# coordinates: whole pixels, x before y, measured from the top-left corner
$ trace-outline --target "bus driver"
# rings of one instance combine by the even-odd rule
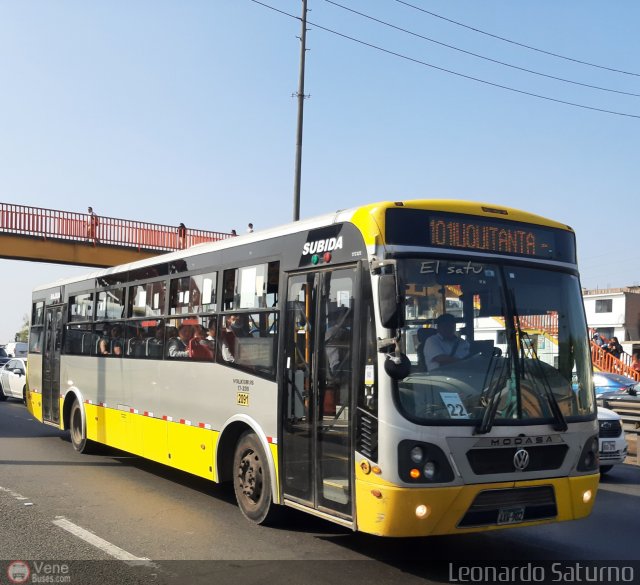
[[[470,349],[468,342],[460,338],[456,333],[456,322],[454,316],[445,312],[436,319],[437,330],[437,334],[433,335],[426,340],[424,348],[425,363],[428,371],[432,371],[444,365],[454,363],[468,356]]]

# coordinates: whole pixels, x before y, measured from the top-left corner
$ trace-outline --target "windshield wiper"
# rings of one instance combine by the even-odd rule
[[[495,355],[492,355],[486,377],[484,387],[490,388],[490,393],[486,401],[483,417],[481,422],[474,428],[474,434],[486,434],[491,430],[497,411],[499,401],[498,399],[503,388],[503,384],[500,381],[494,385],[493,382],[496,376],[496,372],[500,369],[500,379],[503,378],[504,369],[511,364],[507,361],[502,361],[502,366],[499,368],[495,363]]]
[[[551,387],[546,373],[538,356],[529,334],[520,329],[519,319],[516,317],[516,321],[521,342],[525,339],[528,340],[533,362],[537,368],[537,377],[541,380],[544,393],[554,418],[555,423],[553,429],[561,432],[567,431],[568,427],[566,420]],[[523,371],[524,369],[524,356],[523,358]]]

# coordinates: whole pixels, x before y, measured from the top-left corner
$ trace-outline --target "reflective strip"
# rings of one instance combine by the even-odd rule
[[[198,427],[200,428],[204,428],[210,430],[212,428],[210,424],[206,423],[198,423]]]
[[[190,426],[191,426],[191,421],[183,419],[180,419],[180,424],[184,424]]]
[[[153,417],[153,413],[148,411],[144,411],[144,416]]]
[[[130,407],[129,412],[133,414],[138,414],[138,410],[133,408],[131,408]]]
[[[171,422],[173,421],[173,418],[169,416],[165,415],[163,415],[162,418],[163,420]]]

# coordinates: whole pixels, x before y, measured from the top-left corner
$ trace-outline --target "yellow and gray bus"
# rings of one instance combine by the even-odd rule
[[[478,203],[438,199],[379,203],[171,253],[39,287],[33,293],[29,359],[28,409],[42,422],[70,432],[72,446],[81,453],[100,443],[218,482],[232,481],[240,510],[250,520],[264,524],[286,505],[357,530],[383,536],[412,536],[461,533],[583,518],[591,512],[598,483],[598,436],[589,351],[573,231],[567,226],[523,211]]]

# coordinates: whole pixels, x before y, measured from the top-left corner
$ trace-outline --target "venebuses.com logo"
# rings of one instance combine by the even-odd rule
[[[70,568],[68,563],[37,561],[30,561],[30,563],[20,560],[14,560],[8,565],[6,573],[10,583],[18,585],[29,583],[47,583],[66,584],[71,582]]]
[[[31,574],[31,570],[27,562],[16,560],[10,563],[7,568],[7,575],[10,582],[16,584],[22,584],[27,582]]]

